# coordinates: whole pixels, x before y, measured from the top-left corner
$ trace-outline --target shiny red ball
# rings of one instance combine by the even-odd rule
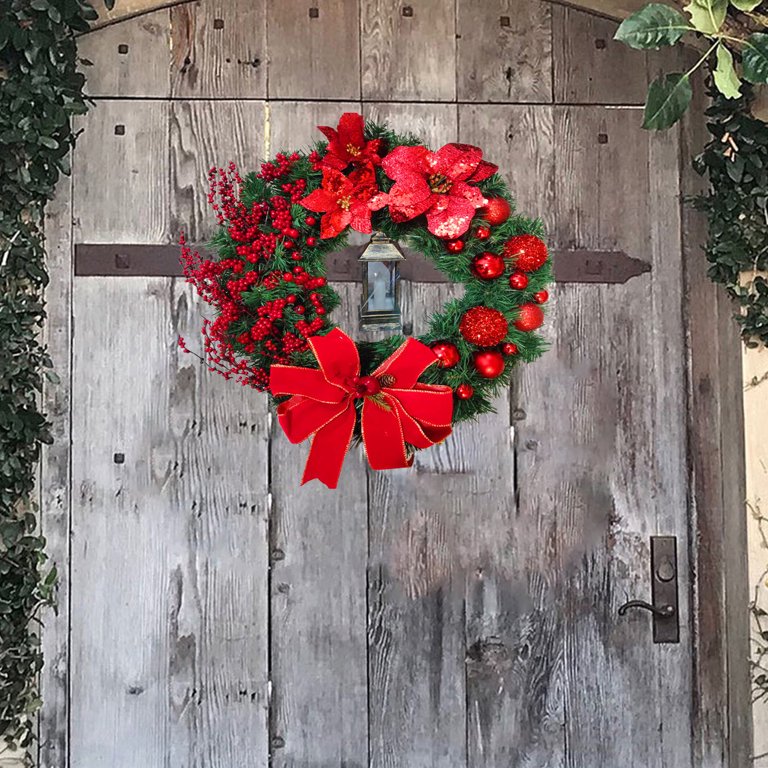
[[[381,391],[381,385],[376,377],[369,375],[365,376],[359,377],[355,383],[356,394],[361,397],[365,396],[369,396],[377,394]]]
[[[480,213],[490,225],[499,225],[508,219],[511,212],[510,204],[503,198],[498,197],[496,198],[490,198],[486,206],[480,210]]]
[[[474,390],[472,386],[466,383],[462,383],[456,387],[455,392],[457,398],[464,400],[470,399],[474,395]]]
[[[445,247],[448,252],[453,253],[460,253],[464,248],[464,242],[460,240],[453,240],[446,242]]]
[[[542,290],[534,293],[533,298],[536,303],[541,304],[546,303],[549,297],[548,291]]]
[[[315,237],[311,236],[310,236],[306,238],[306,245],[310,247],[314,247],[316,245],[317,241]]]
[[[544,316],[543,312],[538,305],[531,303],[525,303],[519,309],[519,315],[514,324],[517,329],[523,331],[532,331],[538,328],[543,324]]]
[[[473,259],[471,267],[473,274],[483,280],[492,280],[497,278],[504,274],[505,264],[503,257],[489,252],[484,252]]]
[[[438,358],[438,367],[443,368],[452,368],[456,366],[460,359],[459,351],[455,345],[446,341],[441,341],[431,345],[432,350]]]
[[[502,345],[501,349],[503,354],[507,356],[511,356],[517,354],[519,350],[518,349],[517,345],[511,342],[507,342]]]
[[[526,274],[521,271],[514,271],[509,278],[509,283],[510,287],[516,290],[523,290],[527,287],[529,280]]]
[[[491,379],[499,376],[504,372],[505,365],[503,357],[500,353],[494,350],[476,351],[473,356],[473,363],[475,368],[482,377]]]
[[[317,220],[315,217],[311,216],[307,216],[305,219],[305,223],[309,226],[313,226],[316,224]]]
[[[289,228],[286,233],[288,237],[295,239],[299,237],[299,231],[295,228]]]
[[[476,238],[481,240],[485,240],[490,237],[491,231],[489,227],[481,225],[476,228],[474,233]]]
[[[504,247],[504,256],[512,261],[516,268],[525,272],[531,272],[540,268],[547,261],[548,253],[546,244],[538,237],[526,234],[513,237],[508,240]]]
[[[465,340],[476,345],[487,347],[500,343],[506,336],[508,332],[508,323],[502,312],[485,306],[477,306],[466,311],[462,317],[459,326],[460,332]]]

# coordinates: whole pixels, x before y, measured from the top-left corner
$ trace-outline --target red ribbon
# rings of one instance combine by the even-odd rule
[[[351,443],[356,420],[355,399],[363,398],[361,422],[362,437],[369,464],[375,470],[409,467],[414,459],[407,455],[406,443],[420,449],[429,447],[446,438],[451,432],[453,397],[449,386],[420,384],[417,378],[438,359],[430,348],[410,337],[369,376],[361,377],[358,351],[354,341],[337,328],[326,335],[312,337],[308,340],[320,369],[275,365],[270,368],[270,388],[273,395],[292,395],[291,399],[280,404],[277,410],[279,422],[289,440],[296,444],[312,436],[312,442],[302,481],[318,479],[330,488],[336,488],[344,459]]]

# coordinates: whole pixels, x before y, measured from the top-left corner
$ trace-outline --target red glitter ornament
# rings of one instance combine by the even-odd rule
[[[531,303],[522,304],[519,310],[519,315],[514,324],[517,329],[523,331],[532,331],[540,327],[543,323],[544,317],[544,313],[538,305]]]
[[[484,252],[473,259],[471,267],[473,274],[477,277],[483,280],[492,280],[497,278],[504,274],[505,264],[503,257],[489,252]]]
[[[455,392],[456,397],[460,399],[465,400],[470,399],[474,394],[474,388],[470,385],[466,383],[462,383],[456,387]]]
[[[459,351],[455,345],[446,341],[441,341],[431,345],[432,350],[438,358],[438,367],[443,368],[452,368],[456,366],[460,359]]]
[[[544,290],[541,290],[533,294],[533,298],[536,303],[541,304],[546,303],[549,297],[548,291]]]
[[[445,247],[448,252],[453,253],[460,253],[464,248],[464,242],[460,240],[450,240],[445,243]]]
[[[546,244],[538,237],[531,235],[519,235],[509,239],[504,246],[504,257],[512,260],[516,268],[525,272],[531,272],[537,270],[546,262],[548,255]]]
[[[476,238],[480,240],[485,240],[490,237],[491,231],[489,227],[480,225],[476,228],[474,233]]]
[[[502,345],[501,350],[503,354],[507,356],[511,356],[517,354],[519,350],[518,349],[517,345],[511,342],[507,342]]]
[[[510,287],[516,290],[523,290],[527,287],[529,280],[526,274],[521,271],[514,271],[509,278],[509,283]]]
[[[490,225],[499,225],[508,219],[511,212],[510,204],[503,198],[498,197],[488,199],[487,205],[480,210],[480,213]]]
[[[459,326],[460,333],[466,341],[484,347],[492,346],[502,341],[508,333],[508,323],[502,312],[485,306],[477,306],[466,311],[462,317]],[[535,305],[524,305],[533,307],[540,312],[541,310]]]
[[[475,368],[482,377],[491,379],[496,378],[503,373],[505,366],[503,356],[498,352],[494,350],[485,350],[483,351],[475,352],[473,356],[473,363]]]

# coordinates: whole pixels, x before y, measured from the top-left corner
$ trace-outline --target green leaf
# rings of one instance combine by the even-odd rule
[[[722,25],[726,15],[728,4],[728,0],[693,0],[685,7],[685,11],[691,16],[691,22],[696,29],[703,34],[712,35],[716,34]]]
[[[768,83],[768,33],[754,33],[747,40],[742,55],[743,76],[748,81],[755,84],[763,84]]]
[[[48,148],[52,149],[56,149],[60,146],[57,141],[50,137],[42,135],[38,140],[40,144]]]
[[[659,77],[650,84],[644,114],[643,128],[654,130],[662,130],[668,128],[680,119],[688,107],[692,98],[692,91],[688,74],[680,73],[671,73]]]
[[[741,82],[734,68],[733,57],[731,53],[725,45],[721,42],[717,49],[717,65],[713,73],[715,85],[722,94],[727,98],[732,99],[736,99],[740,97],[740,88]]]
[[[678,42],[685,32],[692,29],[682,14],[668,6],[657,3],[652,3],[645,6],[622,22],[613,38],[635,49],[656,49],[665,45],[673,45]]]
[[[741,11],[748,12],[754,10],[763,0],[730,0],[731,5]]]

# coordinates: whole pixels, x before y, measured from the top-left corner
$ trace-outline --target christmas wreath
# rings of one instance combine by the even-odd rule
[[[318,127],[327,139],[308,152],[282,153],[242,179],[235,167],[211,170],[209,200],[220,226],[210,245],[217,258],[203,258],[182,241],[182,259],[187,279],[216,311],[216,317],[202,324],[208,368],[249,387],[272,392],[282,429],[293,443],[313,438],[302,482],[316,478],[334,488],[351,442],[360,440],[373,470],[410,466],[415,451],[434,445],[449,435],[454,424],[492,410],[492,397],[507,384],[517,361],[531,361],[542,353],[546,344],[536,331],[542,324],[551,270],[540,221],[516,214],[508,187],[477,146],[452,143],[432,152],[414,136],[397,134],[383,125],[364,122],[361,114],[345,113],[336,128]],[[425,255],[452,281],[465,284],[464,296],[451,301],[431,317],[428,331],[418,339],[394,335],[379,341],[356,342],[332,324],[331,313],[340,300],[325,278],[325,256],[344,247],[349,229],[368,234],[376,231]]]

